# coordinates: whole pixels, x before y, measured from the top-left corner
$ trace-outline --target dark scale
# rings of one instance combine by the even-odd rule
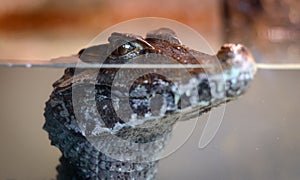
[[[127,87],[126,82],[126,73],[120,75],[125,82],[117,82],[114,87],[114,81],[121,69],[116,68],[82,69],[67,68],[62,77],[53,84],[54,89],[47,102],[44,115],[46,119],[44,128],[49,134],[51,144],[59,148],[62,153],[60,160],[61,164],[57,167],[58,179],[154,179],[157,171],[158,160],[143,161],[143,158],[153,157],[163,150],[172,131],[173,126],[182,113],[189,113],[186,109],[198,110],[198,115],[209,110],[213,107],[233,99],[243,93],[255,74],[255,65],[250,53],[242,45],[234,44],[225,44],[215,57],[188,48],[181,44],[174,31],[167,28],[162,28],[157,30],[149,32],[145,38],[130,34],[113,33],[108,39],[108,43],[87,48],[80,51],[78,56],[84,63],[103,64],[124,64],[139,57],[144,56],[157,64],[161,61],[161,56],[169,58],[181,64],[216,64],[220,65],[205,69],[200,68],[188,69],[189,77],[185,76],[179,71],[170,77],[155,72],[142,74],[138,77]],[[96,148],[93,140],[103,139],[96,142],[104,147],[117,147],[119,142],[112,139],[104,139],[108,134],[113,134],[130,144],[149,145],[133,153],[140,153],[139,157],[141,161],[118,160]],[[114,155],[118,155],[123,151],[122,147],[116,151]],[[79,95],[80,101],[74,101],[74,95]],[[138,73],[142,70],[138,69],[134,71]],[[95,105],[96,113],[92,110]],[[140,124],[133,125],[136,121]],[[126,112],[132,112],[129,116]],[[145,120],[152,117],[152,120]]]
[[[212,94],[211,96],[211,91],[209,83],[209,80],[208,79],[204,79],[201,83],[199,83],[197,87],[198,91],[199,100],[200,102],[204,101],[205,102],[210,102],[210,101]]]

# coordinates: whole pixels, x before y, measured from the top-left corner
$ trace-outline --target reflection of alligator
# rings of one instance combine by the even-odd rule
[[[46,122],[43,128],[50,133],[51,144],[57,146],[62,152],[61,164],[58,168],[59,173],[58,178],[91,179],[154,179],[158,160],[157,154],[161,153],[164,146],[170,136],[174,123],[184,114],[189,117],[198,115],[221,103],[228,101],[242,94],[253,77],[255,72],[255,64],[248,50],[241,45],[225,44],[215,57],[189,49],[182,45],[172,30],[165,28],[161,29],[148,33],[146,38],[129,34],[113,33],[109,39],[109,43],[88,48],[79,52],[80,59],[87,63],[120,64],[130,63],[131,59],[135,63],[165,63],[174,62],[180,64],[214,65],[204,69],[198,68],[180,70],[163,69],[163,71],[152,69],[151,73],[145,73],[140,69],[107,68],[93,69],[81,68],[83,69],[67,68],[62,78],[53,84],[54,89],[46,105],[45,112]],[[133,79],[132,83],[126,79]]]

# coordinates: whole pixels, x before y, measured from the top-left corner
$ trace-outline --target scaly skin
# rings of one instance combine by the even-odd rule
[[[46,121],[44,128],[49,134],[51,144],[58,147],[62,153],[61,164],[58,168],[58,179],[154,179],[156,174],[158,161],[156,155],[161,153],[171,134],[173,126],[182,115],[191,118],[208,111],[213,107],[236,98],[244,92],[256,71],[255,64],[249,51],[240,44],[225,44],[214,57],[188,48],[182,45],[172,30],[166,28],[162,28],[147,34],[146,38],[130,34],[113,33],[109,39],[109,43],[91,47],[80,51],[78,56],[84,63],[124,64],[132,60],[137,61],[137,59],[147,62],[163,62],[170,59],[181,64],[199,64],[204,65],[212,64],[216,65],[206,69],[200,68],[187,69],[187,72],[171,70],[167,69],[163,70],[172,76],[172,80],[165,76],[155,72],[144,74],[142,70],[123,69],[111,68],[89,69],[85,68],[81,69],[67,68],[62,78],[53,84],[54,90],[46,103],[45,114]],[[141,75],[132,82],[128,92],[127,81],[132,73]],[[97,147],[111,148],[111,154],[107,155]],[[140,144],[138,149],[119,148]],[[123,153],[128,160],[114,159]],[[120,112],[132,112],[128,118],[126,114],[120,117]],[[79,100],[74,99],[74,93],[79,96]],[[129,104],[129,106],[123,106],[123,102]],[[117,141],[116,137],[126,141]],[[119,83],[113,80],[120,78]],[[146,117],[150,120],[142,120]]]

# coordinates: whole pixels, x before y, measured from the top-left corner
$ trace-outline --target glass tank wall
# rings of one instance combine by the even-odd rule
[[[99,33],[105,29],[117,23],[134,18],[149,16],[168,18],[184,23],[194,29],[205,38],[215,52],[226,42],[242,43],[249,47],[258,63],[300,63],[300,17],[299,0],[222,0],[202,1],[190,0],[182,1],[178,0],[152,1],[120,1],[116,0],[98,1],[94,0],[84,1],[55,1],[45,0],[41,1],[31,0],[23,1],[14,0],[0,4],[0,59],[46,60],[56,57],[74,54],[84,47]],[[259,69],[247,92],[235,101],[227,103],[221,125],[216,135],[205,148],[198,148],[200,137],[208,118],[209,114],[205,114],[200,117],[190,138],[176,151],[160,161],[156,179],[258,179],[299,179],[300,155],[299,112],[300,96],[300,70],[269,70]],[[45,121],[43,114],[46,101],[52,91],[52,83],[61,77],[64,69],[42,68],[14,68],[0,67],[0,74],[0,175],[0,179],[55,179],[57,173],[55,168],[59,163],[58,159],[61,155],[58,149],[50,145],[48,135],[42,128]],[[178,122],[176,126],[184,126],[184,122]]]

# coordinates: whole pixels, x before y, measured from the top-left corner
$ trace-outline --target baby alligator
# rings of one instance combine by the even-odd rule
[[[154,179],[157,169],[158,160],[157,155],[161,153],[170,136],[174,123],[181,118],[188,119],[199,115],[222,103],[232,100],[243,93],[252,79],[256,70],[255,63],[249,51],[243,46],[239,44],[224,44],[215,56],[208,55],[183,46],[172,30],[166,28],[162,28],[148,33],[145,38],[130,34],[112,33],[108,40],[109,43],[90,47],[80,51],[78,55],[83,63],[98,64],[100,68],[68,68],[60,79],[53,84],[54,90],[46,104],[44,115],[46,119],[44,128],[49,134],[51,144],[58,147],[62,151],[61,164],[58,168],[58,179]],[[202,65],[206,67],[158,69],[153,68],[148,70],[116,67],[105,68],[100,65],[149,64],[172,64],[183,65]]]

